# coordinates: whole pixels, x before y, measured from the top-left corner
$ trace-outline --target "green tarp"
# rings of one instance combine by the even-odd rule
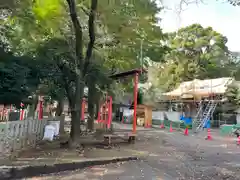
[[[220,128],[220,134],[223,135],[230,135],[234,129],[235,129],[239,128],[240,130],[240,124],[233,125],[229,125],[225,124],[227,125],[222,125]]]

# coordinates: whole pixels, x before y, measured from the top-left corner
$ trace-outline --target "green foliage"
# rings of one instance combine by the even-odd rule
[[[162,10],[156,6],[155,1],[146,0],[130,1],[132,0],[115,1],[103,0],[99,2],[99,13],[100,19],[105,28],[111,43],[110,44],[111,46],[107,47],[107,66],[113,66],[117,67],[117,70],[130,69],[134,67],[140,67],[140,54],[141,40],[143,43],[143,58],[148,57],[152,60],[157,61],[161,61],[164,53],[163,53],[165,49],[161,46],[160,41],[163,37],[163,34],[160,28],[156,24],[159,20],[155,15]]]
[[[15,8],[13,13],[7,17],[7,21],[4,21],[3,23],[5,31],[5,36],[9,42],[9,46],[15,54],[27,54],[29,55],[35,52],[39,44],[52,37],[60,36],[62,29],[62,24],[64,24],[64,18],[67,18],[66,13],[64,10],[64,4],[61,4],[59,0],[52,0],[48,1],[44,0],[30,1],[24,0]]]
[[[226,67],[229,63],[228,49],[226,45],[227,41],[227,38],[212,29],[211,27],[205,28],[198,24],[194,24],[187,27],[180,29],[176,32],[170,33],[167,41],[167,45],[172,49],[165,57],[166,61],[161,67],[157,76],[159,84],[163,89],[169,90],[174,88],[180,83],[184,81],[192,80],[196,78],[200,79],[213,78],[225,76],[230,76],[231,74]]]
[[[98,54],[95,62],[101,62],[91,69],[86,80],[88,82],[89,75],[102,80],[98,80],[98,84],[104,84],[106,77],[112,71],[119,71],[131,69],[140,66],[139,57],[140,59],[140,46],[142,40],[143,42],[143,57],[148,57],[152,60],[158,61],[163,59],[164,50],[160,44],[160,40],[163,36],[161,29],[155,25],[159,20],[155,16],[161,9],[157,8],[156,4],[151,1],[132,1],[128,0],[120,1],[115,1],[101,0],[99,2],[96,32],[97,39],[96,46],[96,54]],[[53,62],[68,62],[69,69],[65,69],[70,76],[74,63],[73,59],[75,51],[74,44],[75,41],[72,35],[72,28],[70,24],[65,4],[59,0],[38,0],[36,1],[22,1],[20,6],[14,10],[14,15],[9,17],[8,21],[5,22],[6,36],[9,42],[9,46],[15,54],[27,54],[35,57],[39,55],[41,60],[46,59]],[[83,24],[84,42],[87,42],[88,37],[86,28],[90,2],[89,0],[77,1],[77,8]],[[43,75],[50,74],[45,72],[49,68],[41,70]],[[56,63],[52,70],[56,72]],[[38,54],[41,48],[41,55]],[[43,52],[48,54],[43,55]],[[44,79],[44,84],[47,82]]]
[[[129,0],[117,1],[103,0],[99,1],[98,16],[100,24],[98,28],[102,33],[101,40],[103,36],[106,39],[96,42],[96,50],[104,60],[102,61],[104,66],[108,71],[103,70],[108,73],[116,73],[126,71],[135,68],[141,68],[141,56],[143,60],[143,64],[147,64],[146,59],[154,61],[162,61],[164,54],[167,50],[167,48],[161,45],[160,40],[164,38],[161,28],[156,25],[160,20],[155,15],[162,10],[156,6],[155,2],[148,0],[133,1]],[[111,91],[114,91],[117,96],[133,90],[131,76],[125,82],[121,81],[112,85]],[[141,43],[142,45],[142,55],[141,52]]]
[[[143,104],[143,97],[144,95],[141,89],[138,90],[137,99],[137,104]]]
[[[228,87],[227,92],[225,94],[227,98],[229,103],[227,108],[229,109],[236,110],[239,108],[240,104],[240,86],[238,82],[234,83]]]
[[[8,9],[16,7],[16,0],[1,0],[0,3],[0,9]]]
[[[66,82],[65,80],[66,78],[68,82],[73,82],[75,77],[75,73],[73,71],[73,63],[74,59],[73,59],[71,51],[68,46],[68,42],[63,38],[51,38],[43,43],[38,45],[40,46],[36,49],[36,54],[38,58],[38,62],[39,62],[41,66],[40,70],[41,78],[41,83],[39,87],[39,93],[42,94],[46,94],[50,96],[54,100],[60,100],[67,95],[65,90],[66,86]]]
[[[53,20],[57,17],[56,16],[60,17],[62,13],[63,12],[60,12],[64,10],[62,6],[61,5],[61,1],[59,0],[35,0],[35,2],[33,4],[33,9],[32,7],[33,12],[35,15],[37,19],[41,19],[44,20],[49,19]]]
[[[126,0],[118,1],[100,0],[98,8],[96,34],[97,39],[95,47],[95,51],[85,81],[86,85],[93,81],[99,89],[104,90],[113,82],[108,79],[108,74],[120,71],[127,70],[140,66],[140,56],[146,61],[153,61],[161,63],[161,67],[156,67],[155,72],[154,87],[161,87],[161,90],[167,90],[172,89],[181,82],[198,78],[212,78],[222,76],[239,75],[239,66],[229,58],[226,44],[227,40],[224,36],[210,28],[204,28],[200,25],[196,24],[183,28],[176,32],[165,35],[162,32],[161,28],[156,25],[160,20],[155,16],[163,9],[157,7],[154,1],[148,0],[140,0],[136,1]],[[67,81],[74,87],[74,77],[75,79],[74,66],[75,51],[74,44],[75,41],[64,2],[60,0],[44,0],[28,1],[24,0],[18,5],[13,14],[4,24],[6,38],[8,43],[7,47],[17,55],[26,55],[34,57],[35,61],[32,64],[37,67],[38,78],[41,79],[39,93],[48,93],[56,99],[65,95],[63,76],[67,77]],[[90,1],[88,0],[77,1],[77,8],[83,25],[84,43],[88,41],[87,23]],[[119,86],[116,88],[128,89],[132,89],[125,86]],[[164,40],[168,43],[165,45],[161,45]],[[140,53],[141,42],[142,44],[142,56]]]
[[[17,57],[10,53],[6,53],[3,49],[0,49],[0,104],[14,104],[19,105],[23,100],[28,98],[29,95],[36,89],[38,84],[39,84],[38,71],[35,64],[33,60],[28,57]]]

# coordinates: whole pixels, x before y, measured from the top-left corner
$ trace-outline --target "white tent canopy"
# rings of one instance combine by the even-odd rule
[[[223,77],[225,78],[209,79],[204,80],[194,79],[193,81],[189,81],[181,83],[178,88],[170,92],[164,93],[165,96],[178,97],[185,98],[189,98],[197,96],[208,96],[212,94],[224,94],[226,91],[229,85],[233,83],[234,79],[229,77]]]

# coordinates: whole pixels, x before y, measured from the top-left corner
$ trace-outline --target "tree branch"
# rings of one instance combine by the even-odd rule
[[[64,64],[60,63],[57,63],[57,66],[62,73],[61,73],[62,75],[63,85],[66,92],[66,94],[69,100],[73,100],[74,94],[72,87],[70,85],[70,81],[67,79],[65,75],[64,75],[66,71],[66,66],[65,68]]]
[[[174,9],[170,9],[170,10],[174,10],[178,15],[180,18],[181,13],[186,10],[187,7],[193,4],[197,5],[198,6],[200,4],[206,4],[204,1],[206,0],[180,0],[178,1],[177,2],[176,7]],[[168,7],[167,9],[169,9]],[[163,5],[164,7],[164,4]]]
[[[95,27],[94,25],[96,13],[97,8],[98,0],[91,0],[91,7],[89,15],[88,25],[89,29],[89,39],[90,39],[88,44],[86,53],[84,66],[83,71],[83,73],[85,76],[89,65],[90,59],[91,59],[94,46],[95,40]]]
[[[75,46],[76,52],[76,56],[77,58],[75,62],[79,69],[82,67],[84,58],[83,55],[83,36],[82,27],[79,21],[78,16],[76,10],[76,5],[75,0],[66,0],[68,4],[70,13],[71,20],[73,24],[74,28],[76,44]]]
[[[240,0],[227,0],[231,5],[236,6],[240,6]]]

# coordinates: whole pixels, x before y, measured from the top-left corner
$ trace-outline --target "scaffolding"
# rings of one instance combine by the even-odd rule
[[[203,130],[205,128],[209,128],[210,126],[210,120],[216,108],[218,103],[220,103],[224,101],[223,96],[226,91],[228,87],[234,80],[233,78],[227,78],[229,77],[224,78],[210,79],[202,80],[194,79],[193,81],[189,81],[181,83],[178,88],[172,91],[163,94],[168,97],[170,101],[175,100],[180,100],[183,105],[185,100],[190,100],[188,104],[193,103],[195,104],[195,113],[190,112],[192,111],[191,107],[189,107],[189,114],[183,113],[183,117],[181,118],[188,117],[187,118],[191,117],[192,121],[192,127],[195,132],[199,132]]]

